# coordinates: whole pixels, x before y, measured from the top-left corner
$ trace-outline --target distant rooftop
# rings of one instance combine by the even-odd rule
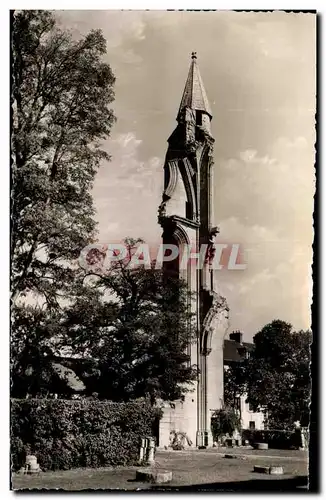
[[[254,348],[254,343],[242,342],[242,334],[239,332],[234,332],[230,334],[231,338],[224,341],[224,345],[223,354],[224,364],[241,361],[245,359],[247,354],[245,353],[251,352]],[[233,336],[236,340],[232,339]]]

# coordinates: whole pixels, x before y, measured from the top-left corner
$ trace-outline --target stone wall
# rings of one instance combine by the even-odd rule
[[[163,415],[160,421],[159,438],[159,442],[158,444],[160,448],[168,447],[170,444],[171,432],[175,431],[178,432],[184,432],[191,441],[194,448],[196,445],[197,419],[197,399],[196,390],[191,393],[187,394],[183,402],[179,401],[171,403],[165,403],[163,411]]]
[[[249,405],[246,401],[246,395],[242,395],[240,399],[241,411],[242,429],[249,429],[250,427],[250,422],[254,422],[255,424],[255,429],[258,430],[264,430],[264,414],[261,412],[254,412],[249,410]]]

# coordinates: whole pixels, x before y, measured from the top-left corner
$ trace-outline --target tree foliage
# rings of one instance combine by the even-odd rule
[[[33,396],[57,393],[61,397],[68,397],[72,392],[58,380],[55,368],[58,352],[65,352],[77,359],[73,362],[67,359],[62,361],[66,366],[75,370],[77,377],[83,381],[86,387],[82,394],[86,397],[96,393],[99,398],[115,401],[127,401],[147,396],[153,405],[158,399],[169,400],[179,399],[190,389],[197,376],[197,367],[190,365],[189,351],[194,335],[190,305],[192,298],[186,284],[178,278],[167,275],[153,265],[149,269],[143,266],[129,267],[131,257],[117,263],[106,274],[90,273],[84,276],[85,283],[77,288],[74,301],[56,314],[49,315],[47,310],[40,312],[38,318],[32,315],[34,323],[30,331],[26,332],[26,323],[23,316],[19,325],[17,317],[17,342],[22,341],[21,346],[14,342],[12,348],[19,353],[13,379],[13,395],[18,398],[28,393]],[[130,256],[137,242],[126,239]],[[29,314],[29,307],[24,307],[24,315]]]
[[[115,80],[109,65],[102,60],[106,50],[106,43],[100,31],[92,31],[82,39],[75,41],[68,32],[59,29],[51,11],[17,11],[13,17],[12,36],[12,108],[13,112],[12,131],[12,198],[11,217],[12,293],[14,299],[34,291],[51,308],[58,306],[58,298],[67,296],[74,271],[67,263],[77,258],[82,248],[94,237],[95,227],[93,202],[90,192],[95,175],[101,161],[109,157],[101,147],[101,141],[108,137],[114,118],[112,111],[108,106],[114,99],[113,86]]]
[[[109,107],[114,97],[113,91],[114,77],[109,65],[103,61],[107,45],[100,31],[92,31],[80,40],[74,40],[70,34],[57,26],[53,13],[46,11],[19,11],[14,14],[12,30],[12,113],[12,223],[11,244],[12,266],[12,333],[11,337],[12,371],[12,394],[17,397],[55,393],[67,396],[67,390],[59,385],[57,355],[63,351],[89,359],[83,374],[88,393],[97,392],[101,398],[123,401],[147,394],[154,402],[157,398],[174,399],[182,396],[196,376],[196,368],[190,366],[188,351],[191,334],[188,290],[184,283],[174,278],[163,279],[162,271],[141,267],[131,270],[125,265],[112,269],[109,274],[93,277],[90,284],[84,278],[84,271],[77,266],[77,259],[84,248],[93,241],[96,231],[91,187],[100,162],[110,159],[100,143],[109,136],[114,117]]]
[[[236,407],[236,399],[243,395],[245,391],[246,369],[246,363],[242,362],[236,362],[227,367],[227,369],[224,369],[224,404],[229,407]]]
[[[146,395],[154,402],[158,399],[173,400],[181,397],[189,388],[189,384],[196,378],[197,368],[190,365],[189,346],[192,341],[192,316],[189,306],[191,298],[186,284],[178,278],[168,277],[153,266],[147,270],[143,265],[129,267],[130,257],[123,262],[121,261],[105,275],[97,277],[93,284],[94,290],[92,298],[80,297],[68,312],[65,325],[67,336],[67,342],[75,352],[86,353],[92,361],[93,377],[89,378],[89,386],[103,398],[119,401],[125,401]],[[128,256],[132,255],[132,251],[137,242],[127,238]]]
[[[80,252],[95,236],[96,226],[93,203],[90,190],[101,161],[110,159],[100,143],[109,136],[114,117],[109,107],[114,98],[113,87],[115,80],[109,65],[103,62],[107,44],[100,31],[92,31],[80,40],[74,40],[69,33],[58,28],[54,14],[49,11],[16,11],[13,16],[11,39],[12,50],[12,135],[11,258],[12,325],[11,332],[12,387],[22,391],[43,392],[51,379],[50,356],[53,352],[52,343],[55,337],[60,338],[60,317],[62,307],[74,296],[78,287],[75,283],[79,273],[76,260]],[[25,375],[32,372],[35,376],[26,379]],[[43,373],[48,373],[44,380]]]
[[[247,393],[247,400],[255,410],[261,410],[265,412],[268,418],[269,427],[276,429],[292,429],[295,421],[300,421],[302,426],[307,426],[309,421],[309,407],[311,383],[309,366],[310,362],[310,345],[312,340],[311,331],[293,331],[292,325],[280,320],[273,320],[254,336],[254,348],[249,359],[243,360],[236,369],[230,372],[229,376],[233,378],[232,382],[233,386],[238,386],[240,391]]]

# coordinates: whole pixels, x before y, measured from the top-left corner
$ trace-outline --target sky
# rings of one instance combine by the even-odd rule
[[[114,242],[127,236],[140,237],[153,246],[161,243],[161,229],[157,222],[157,210],[161,200],[163,185],[163,168],[168,138],[176,126],[176,118],[193,51],[197,52],[197,61],[213,113],[212,132],[215,139],[214,160],[214,225],[221,227],[216,243],[240,243],[248,266],[244,271],[221,270],[217,275],[220,291],[227,299],[230,309],[230,331],[240,329],[247,341],[268,322],[278,318],[292,323],[295,329],[309,329],[312,291],[311,275],[313,231],[313,199],[315,187],[315,74],[316,18],[313,14],[274,12],[267,13],[255,12],[77,11],[57,11],[58,20],[64,28],[69,28],[77,38],[94,29],[101,28],[108,44],[106,59],[116,76],[114,110],[117,120],[110,137],[102,146],[112,157],[111,162],[104,162],[96,177],[93,192],[99,226],[99,242],[104,243]]]

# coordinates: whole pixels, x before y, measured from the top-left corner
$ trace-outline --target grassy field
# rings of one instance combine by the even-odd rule
[[[227,453],[240,454],[239,458],[228,459],[223,457],[224,450],[202,450],[165,452],[161,451],[156,454],[156,469],[173,470],[173,479],[171,483],[159,486],[135,481],[135,472],[137,467],[88,469],[76,469],[68,471],[44,472],[35,476],[14,474],[12,478],[12,489],[60,489],[74,491],[89,489],[122,489],[126,490],[153,489],[165,489],[183,491],[189,490],[198,491],[294,491],[299,487],[304,488],[307,483],[307,456],[305,452],[296,451],[270,450],[257,452],[249,450],[226,450]],[[280,476],[266,475],[253,472],[253,465],[269,466],[274,465],[283,465],[284,475]]]

